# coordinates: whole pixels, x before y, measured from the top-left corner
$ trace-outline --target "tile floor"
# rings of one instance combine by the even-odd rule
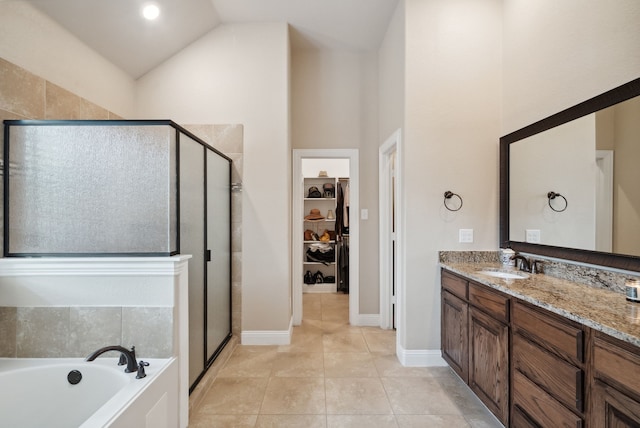
[[[348,324],[348,296],[343,294],[303,294],[303,321],[301,326],[294,328],[291,344],[286,346],[238,346],[221,369],[200,403],[191,413],[189,428],[247,427],[266,428],[350,428],[477,427],[490,428],[502,426],[448,367],[428,368],[412,368],[400,366],[395,355],[395,332],[369,327],[353,327]]]

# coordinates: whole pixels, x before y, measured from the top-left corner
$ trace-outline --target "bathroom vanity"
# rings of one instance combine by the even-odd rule
[[[442,290],[442,355],[452,368],[506,427],[640,427],[640,305],[627,302],[623,294],[541,274],[519,279],[504,279],[487,276],[481,272],[483,267],[499,268],[498,264],[458,263],[443,263],[441,280]]]

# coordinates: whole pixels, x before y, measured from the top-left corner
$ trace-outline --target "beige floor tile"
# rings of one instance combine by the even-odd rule
[[[304,319],[309,320],[321,320],[322,316],[322,302],[318,299],[319,300],[307,301],[303,301],[303,305],[302,310]]]
[[[312,333],[307,333],[297,334],[293,333],[290,345],[282,345],[278,346],[278,352],[307,353],[311,352],[314,353],[324,351],[322,334]]]
[[[398,360],[397,355],[373,355],[373,361],[380,377],[433,377],[432,368],[424,367],[404,367]]]
[[[484,412],[476,414],[466,415],[465,414],[465,418],[469,424],[473,428],[505,428],[491,413],[484,409]]]
[[[329,378],[325,379],[326,387],[327,414],[357,415],[358,414],[370,414],[383,415],[392,413],[390,404],[382,384],[379,378]]]
[[[441,386],[436,379],[424,377],[413,378],[409,377],[404,377],[400,378],[382,378],[382,382],[389,397],[394,414],[399,415],[405,414],[424,415],[462,415],[462,413],[457,405]]]
[[[322,321],[322,329],[323,333],[328,335],[332,334],[347,333],[361,333],[361,328],[357,326],[353,326],[348,323],[348,320],[344,321]]]
[[[202,404],[196,412],[196,416],[204,414],[243,414],[247,415],[258,414],[264,397],[269,378],[240,378],[217,378],[203,399]]]
[[[324,353],[324,373],[327,378],[354,377],[378,377],[378,373],[373,362],[372,356],[368,353]]]
[[[398,428],[394,415],[327,415],[327,428],[334,428]]]
[[[399,428],[423,428],[427,427],[432,428],[470,428],[470,426],[463,416],[445,415],[397,415],[396,417]]]
[[[258,350],[248,347],[238,346],[234,351],[225,365],[220,371],[218,377],[269,377],[273,363],[277,355],[277,347],[268,347],[268,349]]]
[[[449,369],[449,375],[434,378],[441,386],[443,390],[456,404],[462,414],[481,414],[486,412],[486,407],[462,380]]]
[[[325,414],[325,390],[323,378],[280,378],[272,377],[269,381],[260,412],[260,414]]]
[[[347,352],[360,353],[364,353],[368,352],[368,349],[361,333],[339,333],[331,335],[325,335],[323,338],[324,353],[343,353]]]
[[[300,326],[293,326],[293,336],[297,335],[306,334],[323,334],[322,322],[320,319],[314,320],[304,318]]]
[[[319,352],[293,353],[284,353],[279,354],[274,362],[272,370],[272,376],[277,377],[324,377],[323,353]]]
[[[396,352],[396,336],[395,331],[381,331],[373,332],[370,330],[364,330],[362,332],[370,352],[375,353],[386,354],[395,356]]]
[[[252,428],[256,426],[257,415],[218,415],[200,414],[189,419],[189,428]]]
[[[255,427],[256,428],[326,428],[326,415],[259,415]]]
[[[417,427],[478,428],[500,428],[500,424],[449,367],[402,367],[395,354],[395,332],[372,327],[351,326],[348,321],[348,295],[336,294],[303,294],[305,312],[302,324],[293,328],[291,344],[279,346],[237,346],[198,406],[191,413],[190,428],[244,427],[311,428],[409,428]]]

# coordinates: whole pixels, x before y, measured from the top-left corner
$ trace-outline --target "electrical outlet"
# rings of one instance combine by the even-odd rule
[[[473,229],[459,229],[459,242],[462,243],[473,243]]]
[[[526,229],[526,233],[525,242],[532,243],[540,243],[541,236],[540,235],[540,230],[536,229]]]
[[[361,209],[361,220],[368,220],[368,209]]]

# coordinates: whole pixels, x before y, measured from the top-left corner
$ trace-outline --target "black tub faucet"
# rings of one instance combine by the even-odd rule
[[[106,352],[112,351],[116,351],[120,352],[122,357],[123,355],[126,360],[126,366],[125,372],[128,373],[137,372],[138,366],[136,359],[135,352],[135,347],[132,347],[130,351],[121,346],[117,345],[107,346],[99,349],[86,357],[85,361],[93,361],[100,355]]]

